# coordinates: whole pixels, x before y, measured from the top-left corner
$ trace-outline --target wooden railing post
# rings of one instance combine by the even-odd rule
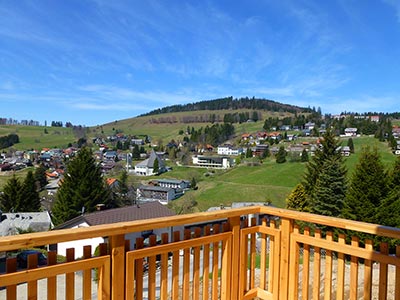
[[[240,216],[236,216],[238,217],[233,217],[228,219],[232,233],[232,241],[231,245],[232,245],[231,274],[230,280],[231,284],[230,286],[230,290],[227,294],[230,299],[234,300],[239,299],[240,295],[239,294],[239,267],[240,259],[239,261],[240,253],[240,227],[241,223]]]
[[[293,231],[293,219],[282,218],[280,226],[281,232],[281,250],[280,263],[279,274],[280,272],[279,279],[280,277],[279,284],[279,300],[288,300],[289,279],[290,249],[290,241],[291,235]]]
[[[125,271],[126,267],[125,266],[125,236],[123,234],[119,235],[111,236],[109,242],[111,257],[111,300],[117,300],[124,299],[125,295]]]

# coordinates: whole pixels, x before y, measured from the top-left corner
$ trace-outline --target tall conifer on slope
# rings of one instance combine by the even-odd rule
[[[30,170],[27,174],[25,179],[22,185],[19,196],[19,207],[18,212],[36,212],[41,210],[41,206],[40,197],[37,188],[38,188],[36,180],[35,180],[33,172]]]
[[[18,178],[17,178],[14,173],[13,176],[9,179],[4,187],[1,195],[0,196],[0,209],[4,212],[8,212],[13,211],[17,212],[19,208],[20,192],[22,186]]]
[[[374,223],[379,223],[380,221],[377,217],[381,203],[388,196],[388,183],[386,171],[376,148],[364,147],[361,152],[359,159],[351,178],[347,195],[345,200],[344,217],[355,220]]]
[[[91,212],[95,210],[97,204],[106,204],[110,196],[110,191],[102,177],[100,167],[96,163],[93,157],[92,152],[89,148],[84,147],[80,150],[75,158],[68,163],[67,167],[67,171],[63,179],[62,185],[59,189],[52,213],[54,218],[53,222],[57,225],[62,223],[81,214],[82,210],[87,212]]]
[[[342,176],[346,176],[347,171],[344,165],[343,160],[339,148],[340,145],[333,132],[329,127],[326,132],[322,137],[320,141],[320,146],[316,149],[315,154],[309,162],[307,163],[302,184],[303,184],[307,198],[308,204],[305,206],[309,207],[311,212],[313,212],[313,206],[317,204],[322,204],[323,201],[332,201],[328,199],[325,200],[321,198],[321,191],[316,191],[317,188],[322,187],[324,181],[334,180],[325,173],[324,178],[320,179],[321,171],[325,169],[325,164],[329,164],[333,162],[338,166],[340,175],[337,179],[336,185],[340,185],[345,184],[343,180]],[[330,192],[326,191],[324,192],[328,194]],[[332,170],[325,172],[333,172]],[[345,188],[344,185],[340,189]],[[318,180],[319,182],[317,187]]]
[[[383,225],[395,227],[400,227],[400,157],[398,157],[394,164],[392,169],[388,176],[389,180],[389,190],[388,195],[384,201],[383,200],[377,213],[378,223]]]
[[[314,191],[311,197],[311,211],[317,214],[336,217],[341,216],[344,205],[347,187],[346,182],[346,174],[347,172],[345,167],[341,160],[336,157],[329,158],[323,165],[318,176]]]

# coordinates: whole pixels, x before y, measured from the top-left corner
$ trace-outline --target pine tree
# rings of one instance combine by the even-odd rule
[[[153,174],[158,174],[159,172],[159,161],[157,156],[154,161],[153,168]]]
[[[289,209],[300,211],[306,211],[304,212],[310,211],[307,200],[304,187],[302,184],[297,184],[293,191],[291,193],[286,200],[286,208]]]
[[[342,160],[336,157],[332,157],[325,162],[318,176],[314,191],[311,197],[311,212],[322,215],[337,217],[341,215],[343,209],[345,196],[346,196],[346,174],[347,172]]]
[[[277,154],[276,155],[276,163],[282,163],[286,162],[286,152],[283,146],[280,146],[280,147]]]
[[[306,169],[303,180],[303,184],[307,195],[309,198],[313,194],[315,187],[317,181],[321,170],[325,162],[332,158],[335,158],[342,162],[341,152],[338,149],[339,145],[339,141],[336,139],[334,134],[331,129],[328,129],[321,139],[321,143],[315,152],[315,156],[313,156],[306,166]]]
[[[32,171],[30,170],[27,174],[22,186],[21,190],[19,194],[19,203],[18,212],[36,212],[41,210],[41,204],[39,194],[37,190],[37,185]]]
[[[308,153],[306,149],[303,149],[301,156],[301,162],[307,162],[309,161],[309,157]]]
[[[191,185],[190,187],[193,189],[197,189],[197,183],[195,178],[193,177],[192,176]]]
[[[347,195],[345,200],[344,217],[355,220],[367,222],[378,223],[382,220],[377,220],[377,213],[382,201],[388,196],[388,183],[386,171],[376,148],[375,147],[372,151],[370,147],[363,148],[357,164],[351,178]]]
[[[42,165],[41,165],[35,170],[34,175],[35,182],[37,182],[40,189],[47,185],[48,182],[46,176],[46,168]]]
[[[0,196],[0,209],[4,212],[8,212],[13,211],[18,212],[19,208],[20,195],[20,191],[22,186],[18,178],[17,179],[14,173],[13,176],[9,179],[7,181]]]
[[[139,146],[136,144],[135,144],[132,151],[132,158],[135,159],[139,159],[140,157],[140,153]]]
[[[248,147],[246,151],[246,158],[251,158],[253,155],[252,151],[250,147]]]
[[[388,226],[396,227],[400,227],[400,165],[400,157],[398,157],[394,163],[393,167],[389,174],[388,178],[389,182],[389,192],[386,198],[382,203],[379,208],[377,214],[377,219],[380,224]]]
[[[351,138],[349,138],[347,144],[347,145],[350,149],[351,154],[352,153],[355,153],[353,139]]]
[[[97,204],[105,204],[109,200],[110,192],[102,177],[100,166],[96,164],[90,149],[85,147],[80,150],[75,158],[68,163],[67,167],[67,171],[63,179],[63,182],[57,194],[56,201],[53,208],[54,223],[57,225],[62,223],[81,214],[82,210],[89,212],[95,211]]]

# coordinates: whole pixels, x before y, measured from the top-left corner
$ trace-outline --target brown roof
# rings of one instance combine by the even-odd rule
[[[155,202],[150,202],[141,204],[137,206],[135,205],[118,208],[99,211],[82,215],[68,221],[58,226],[53,229],[63,229],[72,227],[79,223],[86,222],[91,226],[121,222],[150,219],[170,216],[174,216],[176,214],[171,210],[157,201],[153,201]]]

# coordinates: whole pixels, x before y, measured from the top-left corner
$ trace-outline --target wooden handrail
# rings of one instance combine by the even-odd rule
[[[215,212],[206,212],[151,219],[145,221],[147,222],[139,221],[123,222],[82,228],[57,230],[47,232],[31,233],[22,235],[8,236],[0,237],[0,252],[22,248],[26,248],[69,241],[85,239],[103,236],[112,236],[161,228],[166,226],[179,226],[184,225],[237,217],[250,214],[264,214],[271,215],[283,218],[302,221],[344,229],[400,239],[400,228],[394,228],[376,224],[372,224],[344,219],[324,216],[267,206],[252,206],[250,207],[222,210]]]

